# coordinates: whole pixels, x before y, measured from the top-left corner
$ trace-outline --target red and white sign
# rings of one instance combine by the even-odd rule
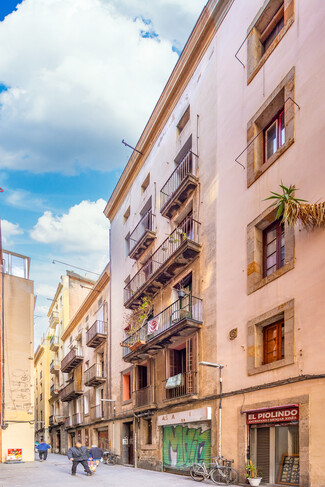
[[[247,424],[255,424],[272,423],[297,421],[299,418],[299,407],[289,407],[291,408],[274,409],[257,411],[247,412],[246,420]]]
[[[160,314],[158,317],[153,319],[149,321],[148,320],[147,327],[147,334],[149,335],[153,333],[159,329],[160,321]]]

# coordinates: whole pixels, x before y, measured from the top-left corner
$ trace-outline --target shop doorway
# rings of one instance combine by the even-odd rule
[[[108,430],[103,430],[105,431],[98,431],[98,447],[105,451],[109,450],[108,437]]]
[[[61,436],[60,432],[57,432],[56,435],[56,447],[59,454],[61,451]]]
[[[133,422],[126,422],[128,423],[123,423],[122,434],[122,460],[124,464],[130,465],[134,465],[134,439]]]

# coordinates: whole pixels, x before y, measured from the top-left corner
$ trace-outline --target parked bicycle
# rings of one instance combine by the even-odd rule
[[[203,462],[193,464],[190,469],[190,474],[193,480],[201,482],[205,479],[211,479],[215,484],[220,485],[230,485],[236,483],[238,479],[238,472],[231,465],[232,461],[227,460],[222,457],[211,457],[215,459],[215,463],[207,464]]]
[[[118,460],[118,455],[115,454],[109,451],[104,451],[103,456],[103,463],[107,464],[111,464],[113,465],[117,464]]]

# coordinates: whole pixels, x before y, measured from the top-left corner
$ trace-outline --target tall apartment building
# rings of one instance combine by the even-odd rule
[[[53,300],[48,312],[49,322],[49,330],[51,358],[48,371],[51,377],[49,402],[50,406],[49,423],[51,444],[53,452],[66,454],[67,450],[65,427],[65,420],[68,415],[68,411],[60,401],[59,396],[60,389],[64,388],[64,376],[60,369],[60,365],[64,355],[64,349],[62,339],[62,335],[66,330],[71,319],[89,291],[89,287],[93,287],[94,281],[71,271],[66,271],[66,275],[61,276],[61,280],[58,286]]]
[[[0,432],[1,442],[1,448],[0,461],[3,462],[16,457],[25,461],[34,461],[34,437],[33,376],[33,319],[35,299],[33,281],[29,280],[30,258],[7,250],[2,251],[0,242],[1,276],[0,288],[1,330],[1,428]]]
[[[51,355],[50,346],[51,334],[48,332],[43,338],[36,350],[34,356],[34,390],[35,440],[39,442],[43,439],[45,442],[49,443],[50,439],[49,430],[49,415],[50,406],[49,404],[50,394],[52,394],[52,385],[50,385],[50,363]]]
[[[280,223],[266,198],[283,183],[300,189],[297,196],[313,202],[325,200],[325,187],[322,164],[324,117],[321,100],[325,74],[323,67],[325,45],[319,36],[325,20],[324,2],[300,2],[293,0],[209,0],[188,41],[137,144],[105,210],[111,224],[111,272],[110,276],[112,329],[112,399],[116,400],[114,424],[110,421],[109,434],[123,463],[147,468],[171,470],[187,469],[191,463],[218,453],[219,445],[225,458],[233,459],[241,480],[245,480],[245,465],[249,458],[261,468],[264,482],[271,484],[310,486],[324,485],[323,474],[324,421],[321,412],[325,397],[322,322],[325,316],[323,295],[325,234],[323,228],[308,232],[303,228]],[[218,369],[200,365],[201,360],[221,364],[223,381],[222,425],[217,421],[220,396]],[[219,426],[222,444],[218,445]]]
[[[60,402],[66,406],[65,434],[67,447],[72,447],[78,439],[89,447],[93,444],[97,444],[103,449],[108,449],[108,416],[110,409],[109,402],[111,385],[110,385],[111,343],[109,338],[110,324],[109,315],[110,311],[109,304],[109,267],[108,264],[94,285],[90,290],[68,325],[61,337],[64,351],[60,366],[65,379],[64,385],[60,393]]]

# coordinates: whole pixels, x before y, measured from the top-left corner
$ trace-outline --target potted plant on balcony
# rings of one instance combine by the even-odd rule
[[[261,482],[262,478],[261,476],[257,476],[259,475],[257,466],[253,464],[251,460],[250,459],[248,465],[246,465],[246,476],[250,485],[253,486],[259,486]]]
[[[130,337],[134,337],[134,340],[131,339],[127,346],[133,351],[137,349],[142,346],[145,342],[140,335],[136,333],[145,323],[152,314],[153,310],[153,306],[151,298],[147,296],[143,296],[141,305],[137,308],[131,311],[133,312],[125,316],[124,320],[126,324],[125,330],[126,334]]]

